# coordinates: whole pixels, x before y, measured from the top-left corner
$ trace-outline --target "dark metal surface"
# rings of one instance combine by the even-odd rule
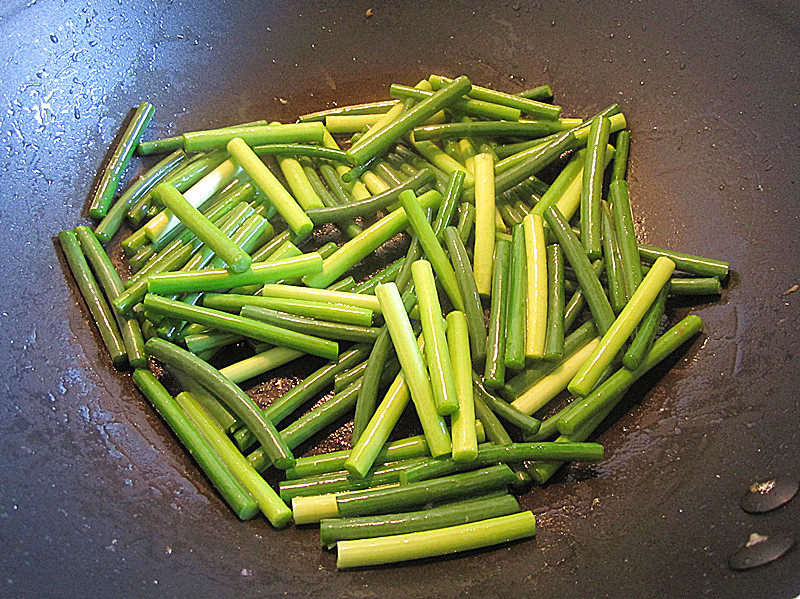
[[[737,502],[746,485],[778,473],[798,477],[798,305],[800,293],[782,294],[800,279],[798,176],[798,17],[791,3],[721,2],[573,2],[303,3],[13,0],[0,7],[1,124],[0,271],[0,596],[279,596],[284,597],[627,596],[795,597],[800,591],[800,552],[794,550],[775,563],[751,572],[733,572],[725,566],[729,555],[749,534],[797,533],[797,501],[772,514],[757,516],[742,513]],[[635,387],[627,412],[601,435],[609,459],[596,466],[570,469],[554,483],[523,498],[540,520],[536,540],[460,557],[358,572],[336,572],[333,555],[320,549],[316,530],[272,531],[263,519],[241,524],[228,511],[123,373],[113,372],[53,246],[53,234],[82,222],[88,187],[127,109],[147,98],[158,108],[149,135],[258,118],[290,119],[305,110],[384,97],[391,80],[411,84],[431,72],[470,75],[474,81],[512,90],[549,82],[568,115],[589,115],[616,100],[622,105],[632,130],[631,189],[643,240],[730,260],[737,274],[722,299],[696,308],[706,323],[704,334],[673,365]]]

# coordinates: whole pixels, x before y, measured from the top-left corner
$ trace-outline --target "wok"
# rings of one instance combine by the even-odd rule
[[[598,2],[142,2],[13,0],[0,7],[2,73],[0,291],[0,430],[0,594],[11,597],[84,596],[481,597],[628,597],[632,596],[793,597],[800,593],[800,551],[758,570],[736,573],[726,567],[727,556],[752,533],[797,533],[798,501],[772,514],[754,517],[738,509],[738,496],[753,482],[777,473],[798,476],[798,293],[783,294],[800,279],[798,177],[798,17],[794,3],[737,1],[636,3]],[[588,116],[614,101],[621,103],[634,137],[629,180],[642,238],[653,244],[731,260],[735,273],[724,296],[693,308],[707,323],[702,335],[674,360],[637,385],[600,437],[609,457],[597,466],[569,468],[521,500],[539,519],[536,540],[458,556],[362,571],[336,572],[334,555],[320,549],[316,530],[272,531],[264,520],[238,522],[123,373],[113,371],[52,240],[56,232],[84,221],[87,190],[129,108],[146,98],[158,109],[148,136],[264,118],[284,120],[331,104],[383,99],[392,80],[411,84],[430,73],[467,74],[476,82],[512,91],[550,82],[567,115]]]

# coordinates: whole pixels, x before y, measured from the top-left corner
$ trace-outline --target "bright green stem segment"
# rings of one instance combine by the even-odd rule
[[[89,213],[91,217],[99,219],[106,215],[111,204],[121,177],[133,154],[144,130],[154,114],[155,108],[148,102],[143,102],[137,108],[132,117],[110,159],[103,171],[98,185],[94,192],[90,205]]]
[[[479,363],[485,359],[487,334],[482,304],[476,284],[470,259],[461,237],[458,229],[454,227],[445,227],[444,238],[448,254],[452,263],[464,304],[464,311],[467,321],[472,359]],[[469,208],[474,210],[471,204],[461,204]]]
[[[317,455],[298,458],[295,467],[288,469],[285,473],[287,480],[291,480],[323,475],[341,471],[345,469],[345,462],[353,451],[348,449]],[[419,435],[402,439],[385,444],[381,447],[375,460],[375,466],[409,459],[430,456],[424,435]]]
[[[478,291],[482,297],[491,295],[493,259],[495,248],[495,197],[494,164],[492,156],[486,153],[482,153],[474,156],[475,182],[474,194],[476,211],[475,218],[475,239],[473,253],[473,261],[474,275]]]
[[[352,450],[342,464],[344,468],[354,476],[363,478],[380,458],[382,452],[386,450],[384,445],[406,407],[410,398],[408,387],[405,382],[404,376],[401,372],[391,385],[358,439]],[[429,453],[428,444],[425,440],[425,454]]]
[[[453,311],[447,315],[447,340],[455,387],[458,404],[458,410],[451,416],[452,440],[452,458],[456,461],[472,461],[477,454],[477,437],[475,429],[475,416],[472,383],[472,371],[467,318],[463,312]]]
[[[316,251],[295,257],[272,262],[255,263],[245,270],[237,273],[232,273],[225,269],[208,269],[154,274],[147,277],[149,293],[165,294],[210,291],[279,281],[288,278],[294,278],[319,272],[322,267],[322,257]]]
[[[261,510],[274,527],[284,527],[291,519],[292,514],[289,508],[263,478],[252,467],[230,440],[227,435],[211,418],[189,392],[183,392],[175,398],[177,402],[233,474],[251,494],[258,504]]]
[[[539,118],[553,120],[558,118],[561,112],[561,107],[531,99],[513,95],[482,87],[473,85],[467,96],[474,99],[519,109],[523,113]],[[435,91],[450,82],[448,78],[435,75],[431,75],[428,80]]]
[[[563,253],[560,247],[556,244],[552,244],[546,247],[547,259],[547,287],[548,291],[547,304],[547,326],[544,349],[544,358],[548,360],[557,360],[562,358],[564,350],[565,316],[565,294],[564,281],[565,267]]]
[[[223,148],[233,139],[240,138],[249,146],[256,146],[274,143],[296,143],[323,142],[324,127],[321,122],[291,124],[260,124],[229,127],[213,130],[198,131],[183,134],[184,149],[188,152],[207,151],[212,149]]]
[[[380,314],[380,306],[376,297],[372,295],[330,290],[309,288],[299,286],[272,284],[267,284],[262,287],[260,295],[270,298],[291,299],[320,302],[326,302],[368,309]]]
[[[523,220],[523,228],[525,233],[527,298],[526,317],[526,334],[525,357],[531,359],[542,358],[544,354],[547,326],[547,312],[548,308],[547,281],[548,273],[544,221],[541,215],[534,213],[530,213]]]
[[[427,260],[417,260],[412,265],[412,274],[419,307],[421,324],[425,342],[425,355],[437,412],[441,415],[451,415],[459,409],[459,403],[456,392],[454,376],[447,344],[444,321],[436,289],[436,283],[431,265]]]
[[[176,435],[240,519],[245,520],[253,518],[258,511],[259,506],[250,494],[224,464],[209,443],[188,418],[177,403],[148,369],[136,369],[133,374],[134,382]]]
[[[432,501],[445,501],[503,488],[517,479],[508,466],[500,465],[473,471],[411,484],[404,486],[351,492],[338,496],[336,500],[338,514],[346,517],[371,515],[385,513],[402,508],[423,505]]]
[[[489,323],[489,332],[487,342],[487,350],[484,373],[484,380],[487,387],[497,389],[503,386],[505,381],[505,348],[506,316],[508,300],[508,280],[511,244],[503,239],[496,243],[494,260]]]
[[[630,346],[623,356],[622,361],[623,365],[630,370],[634,370],[638,368],[642,360],[650,349],[655,338],[660,323],[665,311],[666,301],[669,294],[669,286],[665,286],[660,292],[658,296],[651,306],[641,322],[638,330]]]
[[[433,94],[419,102],[385,127],[370,137],[362,144],[356,143],[346,152],[354,164],[359,165],[363,164],[389,147],[405,134],[415,127],[421,124],[440,110],[450,105],[471,89],[471,84],[468,78],[462,76]]]
[[[296,299],[244,295],[228,293],[206,293],[203,298],[203,305],[207,307],[237,313],[245,306],[252,306],[278,310],[288,313],[315,318],[326,321],[365,326],[371,326],[373,319],[373,310],[354,306]]]
[[[429,444],[432,456],[444,455],[451,452],[451,442],[449,432],[443,418],[438,414],[432,392],[430,379],[399,292],[394,282],[377,286],[376,294],[381,304],[382,312],[394,346],[422,427]]]
[[[590,394],[578,402],[562,417],[558,424],[559,431],[569,436],[579,435],[598,414],[606,414],[616,405],[630,386],[637,380],[701,330],[703,321],[696,315],[689,315],[676,324],[657,340],[637,369],[632,371],[622,367],[609,377]]]
[[[148,354],[170,366],[186,374],[204,387],[222,402],[243,421],[259,441],[276,466],[280,468],[287,468],[294,465],[294,459],[290,450],[271,422],[265,418],[262,410],[234,383],[225,377],[216,369],[188,351],[161,339],[151,337],[146,344]]]
[[[414,192],[409,190],[403,192],[398,196],[411,225],[414,230],[426,256],[454,307],[458,310],[464,310],[464,304],[456,278],[454,270],[437,238],[436,234],[428,220],[422,207]]]
[[[190,305],[151,294],[146,294],[144,302],[145,310],[224,331],[242,335],[246,337],[332,359],[338,355],[338,346],[336,342],[309,335],[288,330],[251,319],[208,308]]]
[[[570,228],[568,223],[557,207],[552,206],[544,212],[544,217],[550,230],[555,236],[573,270],[584,293],[593,318],[600,334],[605,334],[615,320],[614,313],[583,247]]]
[[[616,230],[620,253],[622,270],[621,274],[624,282],[627,298],[631,297],[641,283],[643,275],[641,265],[641,259],[638,248],[627,182],[623,180],[614,180],[609,187],[613,220]]]
[[[400,207],[366,229],[359,235],[346,243],[324,261],[322,271],[314,275],[307,276],[303,278],[304,283],[310,287],[321,288],[326,287],[341,277],[346,271],[395,235],[406,228],[409,223],[406,212]],[[438,206],[442,199],[442,195],[434,189],[423,194],[417,198],[423,209]]]
[[[587,396],[598,382],[606,369],[610,366],[612,362],[656,298],[661,290],[667,284],[676,264],[667,258],[661,257],[655,263],[614,323],[603,336],[600,343],[567,387],[576,396]]]
[[[490,493],[485,496],[446,504],[426,510],[385,515],[355,518],[327,519],[320,522],[321,545],[331,547],[340,541],[377,538],[443,528],[512,514],[519,511],[519,504],[513,495],[508,494],[496,496]]]
[[[523,224],[519,223],[513,227],[511,259],[509,266],[509,293],[506,322],[505,343],[505,363],[507,368],[520,369],[525,365],[526,318],[526,311],[527,278],[526,271],[526,248]]]
[[[121,365],[125,363],[127,356],[124,344],[112,312],[96,280],[82,251],[76,235],[74,231],[61,231],[58,236],[68,264],[80,291],[98,328],[104,343],[115,365]]]
[[[602,237],[600,204],[603,179],[603,172],[606,164],[605,159],[605,152],[608,141],[610,129],[610,122],[607,118],[597,115],[592,121],[587,142],[587,151],[584,158],[583,179],[581,198],[581,212],[580,216],[581,240],[590,261],[599,258],[602,254]]]
[[[87,226],[79,226],[75,230],[82,251],[95,274],[100,285],[109,299],[113,300],[126,290],[114,266],[99,241]],[[110,307],[119,326],[122,340],[125,347],[129,364],[135,368],[146,366],[147,360],[140,325],[135,316],[122,314],[112,303]]]
[[[577,350],[562,361],[552,370],[513,401],[511,405],[522,413],[530,415],[534,413],[563,391],[600,342],[598,338],[594,338],[585,343],[581,348]]]
[[[403,534],[373,539],[349,540],[337,542],[337,568],[341,569],[376,565],[443,555],[480,548],[534,536],[536,529],[535,518],[531,511],[433,530]]]
[[[306,237],[313,228],[313,224],[307,215],[276,177],[247,144],[242,138],[233,138],[227,144],[227,148],[231,155],[251,178],[253,182],[267,198],[270,203],[281,214],[297,237],[301,239]]]

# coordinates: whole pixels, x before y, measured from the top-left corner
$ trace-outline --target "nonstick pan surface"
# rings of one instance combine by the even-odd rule
[[[13,0],[0,6],[0,141],[0,341],[0,595],[11,597],[174,597],[200,596],[337,597],[794,597],[800,593],[800,551],[755,571],[737,573],[726,568],[727,557],[753,532],[798,534],[798,501],[763,517],[741,512],[737,499],[752,482],[778,474],[798,476],[799,293],[784,294],[800,280],[798,179],[798,14],[791,2],[221,2]],[[612,102],[620,102],[633,135],[630,183],[641,238],[653,244],[730,260],[735,273],[723,297],[691,308],[706,321],[704,333],[677,358],[634,387],[624,408],[599,437],[609,457],[600,464],[563,470],[550,486],[535,489],[521,501],[538,516],[539,532],[534,540],[461,556],[362,571],[336,572],[334,555],[321,549],[315,529],[271,530],[263,518],[241,524],[229,511],[124,374],[111,369],[52,236],[85,221],[86,194],[128,109],[146,98],[157,108],[148,136],[264,118],[288,121],[307,110],[385,98],[391,81],[412,84],[431,73],[467,74],[476,82],[511,91],[550,82],[567,116],[588,116]],[[292,383],[286,378],[262,388],[272,394]]]

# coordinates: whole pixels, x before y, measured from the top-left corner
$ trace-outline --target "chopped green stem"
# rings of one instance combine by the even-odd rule
[[[573,128],[556,120],[546,121],[536,121],[519,122],[509,121],[478,121],[466,123],[452,123],[427,125],[413,129],[413,135],[417,141],[457,138],[472,136],[507,136],[527,138],[539,138]]]
[[[185,336],[183,340],[188,350],[195,354],[199,354],[208,350],[225,347],[244,340],[244,337],[231,333],[224,333],[210,332],[208,333],[199,333]]]
[[[502,172],[498,173],[494,182],[496,194],[500,194],[514,187],[539,172],[560,157],[565,151],[575,148],[579,143],[575,137],[574,132],[570,130],[560,134],[549,143],[526,151],[506,159]],[[468,188],[463,195],[466,201],[474,201],[474,190]],[[509,163],[513,165],[506,168]]]
[[[525,366],[526,330],[526,322],[527,318],[526,309],[527,284],[526,265],[526,247],[524,229],[522,223],[514,226],[512,236],[512,245],[511,258],[509,266],[509,291],[505,337],[505,364],[507,368],[520,369]]]
[[[245,305],[240,312],[242,317],[249,318],[263,322],[291,331],[315,335],[327,339],[370,343],[374,342],[380,329],[375,327],[368,327],[356,325],[329,322],[283,312],[262,307]]]
[[[342,274],[395,235],[407,227],[409,223],[405,210],[401,208],[392,212],[364,230],[362,234],[346,243],[332,255],[324,260],[322,272],[302,278],[305,284],[311,287],[320,288],[325,287],[339,278]],[[423,208],[438,206],[442,198],[441,194],[433,189],[419,196],[418,201]]]
[[[580,348],[560,362],[549,372],[516,398],[511,404],[522,413],[532,415],[565,389],[575,375],[599,344],[599,338],[594,338],[587,342]]]
[[[666,302],[669,291],[669,286],[664,286],[661,290],[653,303],[648,310],[641,322],[638,330],[630,346],[623,356],[622,361],[623,365],[630,370],[635,370],[644,358],[651,347],[656,335],[660,323],[665,311]]]
[[[379,284],[394,281],[403,267],[405,261],[405,257],[401,257],[388,265],[352,289],[353,293],[374,293],[374,289]]]
[[[640,244],[638,247],[640,256],[642,261],[649,264],[654,263],[657,258],[663,256],[671,259],[676,264],[676,270],[700,277],[716,277],[722,280],[728,276],[729,272],[729,263],[714,259],[697,256]]]
[[[148,369],[136,369],[133,374],[133,381],[165,421],[239,518],[245,520],[253,518],[260,507],[242,484],[231,472],[204,437],[175,401]]]
[[[458,404],[458,409],[451,417],[452,437],[452,458],[456,461],[472,461],[477,453],[478,444],[475,426],[475,412],[471,380],[472,374],[467,319],[463,312],[454,311],[447,315],[447,340],[451,363],[453,367],[453,375]]]
[[[385,513],[401,508],[420,506],[432,501],[442,502],[451,499],[463,498],[475,494],[505,487],[516,480],[514,473],[504,464],[470,472],[462,473],[403,486],[350,492],[336,497],[336,505],[338,514],[345,517],[364,516]]]
[[[262,287],[260,295],[270,298],[279,298],[303,300],[323,303],[327,302],[372,310],[376,313],[380,313],[380,306],[376,297],[372,295],[338,291],[333,291],[289,285],[267,284]]]
[[[613,215],[613,223],[616,229],[621,261],[621,272],[624,282],[626,295],[629,299],[641,283],[643,275],[641,265],[641,260],[638,248],[627,182],[623,179],[612,181],[609,190]]]
[[[548,291],[547,304],[547,326],[543,356],[546,360],[559,360],[563,357],[564,351],[565,319],[564,257],[561,248],[556,244],[551,244],[546,247],[547,259],[547,287]]]
[[[425,254],[437,277],[454,307],[459,310],[463,310],[464,306],[454,270],[442,248],[419,200],[412,190],[401,192],[399,198],[409,222],[414,230]]]
[[[75,279],[79,289],[99,330],[101,337],[115,365],[120,366],[126,362],[127,355],[124,343],[112,311],[103,294],[91,270],[74,231],[62,231],[58,235],[66,259]]]
[[[518,109],[523,113],[549,120],[558,119],[562,107],[540,102],[536,100],[513,95],[486,88],[473,85],[467,96],[476,100],[489,102]],[[428,79],[433,89],[438,89],[452,80],[435,75],[431,75]]]
[[[102,243],[107,243],[118,230],[128,212],[134,204],[147,195],[150,190],[172,172],[176,167],[184,162],[187,158],[182,149],[178,149],[167,156],[138,178],[128,188],[113,205],[96,227],[94,233]]]
[[[148,353],[165,364],[181,370],[194,379],[220,400],[246,424],[249,430],[253,432],[276,467],[285,469],[294,465],[294,459],[290,450],[273,425],[264,415],[262,410],[234,383],[225,377],[215,368],[189,352],[161,339],[152,338],[145,344]]]
[[[432,458],[398,472],[401,485],[405,485],[465,471],[475,470],[488,465],[499,463],[509,464],[530,461],[572,460],[592,462],[603,460],[604,454],[603,446],[596,443],[574,442],[569,443],[539,442],[527,442],[502,445],[490,445],[480,448],[474,461],[469,463],[459,463],[449,459],[438,459]]]
[[[580,219],[581,241],[590,260],[598,259],[602,254],[602,238],[600,205],[605,164],[605,152],[608,141],[610,126],[610,122],[607,118],[600,116],[595,116],[591,123],[587,145],[587,151],[584,157],[583,174],[580,210]]]
[[[360,165],[387,149],[403,135],[415,127],[420,125],[438,111],[451,105],[472,88],[468,78],[462,76],[419,102],[385,127],[361,143],[354,144],[346,153],[354,164]]]
[[[227,144],[227,148],[231,155],[252,179],[254,184],[262,191],[269,201],[284,218],[297,237],[301,239],[307,236],[313,228],[313,224],[303,210],[270,170],[252,150],[242,138],[234,137]]]
[[[288,469],[285,473],[287,480],[291,480],[341,472],[347,459],[353,451],[348,449],[328,453],[298,458],[295,467]],[[424,435],[419,435],[402,439],[385,444],[380,450],[375,461],[375,467],[393,462],[430,456]]]
[[[506,400],[513,401],[521,395],[555,368],[558,362],[544,361],[534,361],[533,363],[505,384],[499,392]],[[565,359],[597,336],[596,327],[590,320],[579,327],[564,340],[561,360]]]
[[[662,289],[667,283],[676,266],[670,259],[661,257],[657,260],[614,323],[603,336],[600,343],[567,387],[574,396],[587,396],[600,380],[603,374],[618,354]]]
[[[464,304],[464,312],[466,316],[469,333],[472,360],[482,363],[486,354],[486,327],[484,319],[484,314],[468,254],[456,228],[448,226],[445,230],[444,238]]]
[[[616,141],[616,153],[614,159],[612,181],[625,180],[627,168],[630,145],[630,131],[620,131],[617,136]]]
[[[471,203],[464,202],[459,205],[458,212],[458,221],[456,227],[462,244],[467,244],[469,238],[472,233],[475,222],[475,217],[476,209]]]
[[[430,183],[435,177],[429,169],[422,169],[403,183],[361,201],[338,205],[333,207],[319,208],[308,211],[308,215],[315,225],[331,222],[339,222],[361,216],[371,215],[385,208],[397,200],[401,192],[408,190],[416,191]]]
[[[669,288],[669,292],[670,296],[703,295],[717,295],[721,293],[721,284],[719,279],[715,277],[701,278],[680,278],[674,277],[670,279]]]
[[[369,348],[365,345],[356,345],[342,354],[337,362],[324,365],[311,374],[265,409],[265,414],[273,423],[278,424],[333,383],[334,377],[355,365],[369,354]]]
[[[499,120],[518,121],[522,113],[519,109],[479,100],[461,98],[454,101],[449,108],[453,110],[466,115],[492,120]],[[433,96],[434,92],[414,88],[402,85],[392,84],[390,88],[390,96],[402,99],[410,98],[424,100]]]
[[[625,278],[623,272],[623,263],[616,229],[613,222],[613,217],[607,202],[601,200],[602,244],[605,261],[605,270],[609,302],[615,314],[619,314],[629,300]]]
[[[235,274],[223,268],[153,274],[147,276],[148,292],[162,294],[210,291],[250,285],[263,284],[320,272],[324,260],[315,251],[307,254],[272,262],[253,263],[250,268]]]
[[[470,499],[449,503],[425,510],[377,516],[350,518],[327,519],[320,521],[320,530],[321,542],[323,546],[331,547],[341,541],[375,538],[432,530],[486,520],[519,512],[519,505],[514,495],[506,494],[498,497],[494,496]]]
[[[547,84],[535,87],[515,94],[519,96],[519,97],[526,98],[543,102],[551,102],[553,98],[553,91],[551,86]]]
[[[479,293],[483,296],[490,296],[492,287],[492,272],[495,249],[495,188],[493,159],[490,154],[482,153],[474,156],[475,182],[474,191],[475,211],[475,240],[473,254],[474,275]]]
[[[184,392],[177,396],[175,400],[231,472],[249,492],[258,504],[261,510],[274,527],[284,527],[291,520],[292,514],[290,509],[262,477],[252,467],[230,440],[226,434],[210,417],[190,393]]]
[[[478,376],[473,374],[473,391],[493,413],[504,421],[520,430],[523,434],[527,436],[535,434],[539,429],[541,424],[539,420],[528,415],[518,410],[518,409],[493,395],[486,389]]]
[[[99,182],[92,196],[89,211],[90,216],[97,219],[101,219],[106,215],[111,204],[121,177],[133,154],[144,130],[154,114],[155,108],[148,102],[143,102],[136,109],[132,117],[112,155],[102,172]]]
[[[399,103],[395,100],[381,101],[338,107],[305,114],[300,116],[298,120],[301,122],[322,121],[328,116],[339,115],[381,114],[385,114],[390,109]]]
[[[548,281],[547,258],[544,224],[542,216],[532,211],[523,220],[525,238],[527,281],[526,335],[525,356],[532,359],[544,357],[547,328],[548,300]]]
[[[372,566],[388,563],[438,556],[485,547],[533,536],[536,530],[535,518],[531,511],[433,530],[382,537],[376,539],[346,540],[338,542],[337,569]]]
[[[136,148],[136,153],[140,155],[146,155],[171,152],[180,149],[182,152],[183,140],[182,136],[174,136],[150,141],[140,141]]]
[[[364,326],[370,326],[374,317],[372,309],[329,303],[295,299],[216,293],[207,293],[203,299],[203,305],[212,308],[237,313],[245,306],[252,306],[266,308],[327,321]]]
[[[281,143],[314,142],[318,143],[322,141],[324,129],[323,123],[318,122],[267,125],[263,124],[229,127],[218,129],[192,132],[183,134],[184,149],[188,152],[207,151],[212,149],[225,148],[231,140],[238,138],[251,147],[268,144]]]
[[[425,355],[437,412],[441,415],[449,415],[458,411],[459,405],[445,332],[445,323],[437,293],[433,270],[428,260],[418,260],[413,263],[412,272],[419,308],[423,334],[425,341]]]
[[[568,436],[578,434],[596,414],[606,413],[616,405],[630,386],[637,380],[696,334],[702,328],[702,321],[697,315],[689,315],[670,329],[656,341],[636,370],[629,370],[623,367],[614,373],[592,392],[570,409],[568,413],[562,416],[558,424],[559,431]]]
[[[304,352],[283,347],[277,347],[266,350],[250,357],[234,363],[220,369],[220,372],[230,380],[237,384],[263,374],[278,367],[305,355]]]
[[[396,285],[392,283],[379,285],[376,289],[376,294],[381,304],[383,315],[399,360],[422,427],[431,449],[431,455],[438,456],[451,452],[450,436],[443,418],[437,412],[428,374],[402,299]]]
[[[196,323],[223,331],[231,332],[277,345],[332,359],[338,355],[338,344],[332,341],[285,329],[250,319],[220,311],[197,306],[191,306],[178,301],[171,300],[148,293],[144,301],[145,309],[154,313],[179,318],[188,322]]]
[[[82,250],[107,298],[113,300],[126,290],[117,272],[99,241],[87,226],[78,226],[75,231]],[[122,314],[112,303],[110,308],[118,324],[122,339],[127,355],[128,363],[134,368],[146,367],[147,357],[144,348],[144,342],[139,323],[135,316]]]
[[[573,270],[586,297],[586,301],[591,311],[599,332],[604,335],[615,319],[614,313],[583,247],[574,234],[558,208],[552,206],[544,212],[544,217],[551,231],[555,236]]]
[[[486,359],[484,373],[484,381],[489,388],[496,389],[504,386],[505,376],[505,345],[506,319],[509,283],[508,279],[510,256],[510,243],[502,240],[496,243],[493,270],[493,278],[491,286],[491,301]]]

